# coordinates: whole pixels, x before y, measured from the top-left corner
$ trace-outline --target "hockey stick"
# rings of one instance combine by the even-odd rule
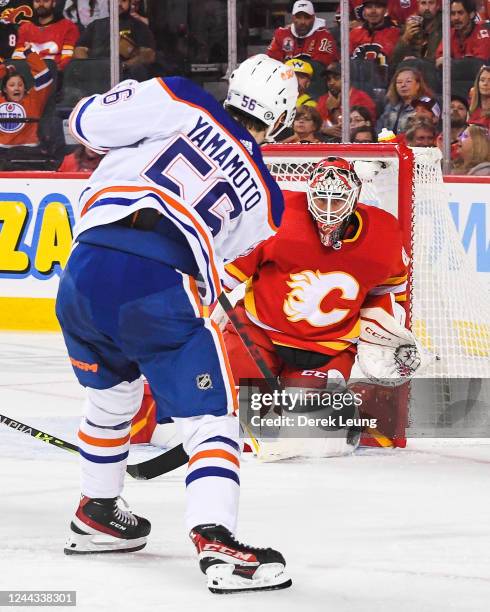
[[[79,447],[71,443],[26,424],[22,423],[7,416],[0,414],[0,423],[15,430],[28,435],[36,439],[72,453],[79,453]],[[155,460],[146,461],[140,464],[128,465],[126,470],[132,477],[145,479],[154,477],[177,468],[187,462],[188,458],[181,444],[160,456],[156,459],[161,459],[165,458],[165,462],[161,461],[160,472],[149,476],[139,475],[139,466],[143,466]],[[145,468],[143,468],[143,474],[145,474]]]
[[[0,423],[15,430],[28,435],[38,440],[68,451],[72,453],[78,453],[79,451],[78,447],[71,443],[58,438],[52,435],[20,422],[4,415],[0,415]]]
[[[164,474],[184,465],[189,459],[183,448],[182,444],[181,444],[168,451],[158,456],[138,464],[127,466],[127,470],[130,475],[137,479],[148,480]],[[272,390],[279,390],[279,385],[262,356],[248,335],[245,325],[241,322],[228,298],[223,291],[218,298],[219,302],[251,357],[255,362],[262,375]],[[253,442],[254,446],[258,444],[257,440],[254,437]]]

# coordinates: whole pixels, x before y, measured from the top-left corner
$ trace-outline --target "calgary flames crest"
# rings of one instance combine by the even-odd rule
[[[288,293],[284,301],[283,310],[289,321],[294,322],[304,320],[314,327],[323,327],[339,323],[350,313],[350,308],[332,308],[327,312],[321,309],[321,305],[324,299],[335,289],[340,290],[343,302],[341,306],[345,306],[345,300],[356,300],[359,294],[360,288],[356,279],[346,272],[334,272],[322,273],[318,271],[307,270],[291,274],[290,279],[287,283],[292,290]]]

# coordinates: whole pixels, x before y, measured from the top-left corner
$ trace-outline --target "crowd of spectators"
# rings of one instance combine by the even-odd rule
[[[21,168],[18,159],[25,159],[26,167],[91,172],[101,158],[70,142],[62,126],[76,100],[81,96],[108,89],[110,44],[109,0],[0,0],[0,168]],[[382,128],[392,130],[398,141],[413,146],[441,146],[441,103],[442,29],[441,0],[350,0],[350,141],[375,143]],[[316,14],[314,4],[308,0],[291,1],[290,24],[276,28],[265,53],[293,67],[300,83],[296,118],[291,130],[283,132],[283,142],[341,142],[342,122],[341,96],[340,31],[338,21],[328,24]],[[486,0],[450,0],[452,76],[451,124],[451,157],[455,171],[468,173],[476,165],[479,172],[490,172],[489,148],[481,145],[481,136],[488,141],[490,117],[490,3]],[[119,0],[119,50],[121,79],[130,78],[141,81],[153,76],[184,75],[193,79],[192,62],[204,58],[225,62],[222,35],[209,26],[208,20],[227,9],[224,0],[201,1],[201,21],[210,38],[203,44],[188,27],[196,15],[190,9],[185,20],[170,28],[171,15],[164,15],[164,5],[172,5],[177,12],[191,2],[177,4],[152,0]],[[245,28],[243,4],[239,2],[239,36]]]

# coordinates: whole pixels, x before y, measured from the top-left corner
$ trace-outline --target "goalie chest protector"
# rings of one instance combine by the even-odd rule
[[[357,338],[360,308],[369,292],[388,283],[387,293],[390,289],[390,281],[406,275],[406,267],[402,259],[402,240],[400,228],[395,217],[383,210],[359,203],[355,212],[359,226],[351,236],[343,240],[339,250],[321,245],[316,225],[307,208],[306,193],[285,192],[286,209],[277,235],[263,245],[263,252],[245,301],[247,309],[256,319],[272,328],[269,334],[273,341],[332,354],[330,345],[333,340],[343,339],[348,342]]]

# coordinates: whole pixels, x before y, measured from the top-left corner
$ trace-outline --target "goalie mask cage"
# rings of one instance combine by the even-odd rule
[[[338,156],[355,162],[356,171],[363,184],[360,201],[383,208],[396,216],[402,229],[405,249],[410,258],[407,310],[409,326],[425,349],[438,358],[418,376],[423,379],[410,384],[410,393],[397,393],[399,417],[394,445],[406,446],[406,425],[410,435],[470,437],[485,437],[482,433],[488,426],[488,417],[490,370],[490,302],[488,293],[477,277],[476,269],[465,252],[450,213],[441,170],[441,154],[438,148],[411,148],[398,144],[276,144],[263,147],[264,161],[282,190],[305,191],[307,179],[313,167],[319,160],[329,156]]]

